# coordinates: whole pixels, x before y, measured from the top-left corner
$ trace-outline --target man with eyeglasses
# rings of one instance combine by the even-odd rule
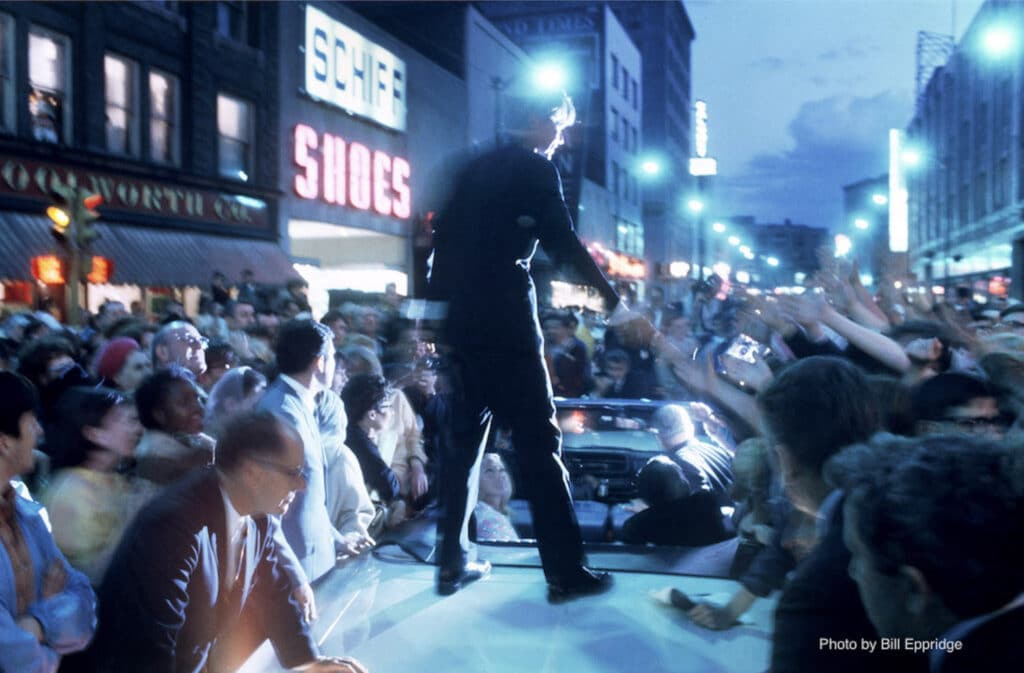
[[[205,351],[210,341],[202,336],[194,326],[184,321],[174,321],[167,324],[159,330],[153,340],[153,361],[156,369],[177,365],[188,369],[198,379],[207,369]]]
[[[229,422],[220,439],[214,467],[198,471],[168,489],[140,512],[121,540],[99,590],[100,604],[99,626],[95,640],[83,657],[68,662],[72,670],[98,673],[196,671],[236,671],[265,640],[270,639],[282,667],[317,673],[365,673],[364,667],[354,659],[322,656],[310,631],[311,618],[296,595],[304,578],[293,552],[281,537],[279,517],[286,514],[307,485],[307,472],[300,433],[270,412],[249,412]]]

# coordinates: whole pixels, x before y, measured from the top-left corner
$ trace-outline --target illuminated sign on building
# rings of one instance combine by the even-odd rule
[[[368,40],[358,33],[311,6],[307,5],[305,28],[305,89],[309,95],[354,114],[365,117],[394,130],[402,131],[406,130],[406,66],[404,61],[388,50]]]
[[[890,129],[889,140],[890,157],[889,168],[889,247],[892,252],[907,252],[909,244],[908,219],[908,193],[902,163],[902,145],[901,132],[897,129]]]
[[[646,278],[646,266],[643,260],[610,250],[598,243],[587,246],[588,252],[602,270],[612,277],[637,280]]]
[[[299,123],[294,130],[294,162],[301,170],[294,178],[294,190],[299,197],[308,200],[321,200],[327,203],[362,210],[373,209],[377,214],[405,219],[411,215],[411,194],[408,182],[412,168],[406,159],[378,151],[372,151],[365,145],[327,133],[319,134],[309,126]]]
[[[43,255],[31,257],[31,271],[33,278],[47,285],[60,285],[65,283],[63,264],[61,258],[55,255]]]
[[[708,130],[707,126],[708,116],[706,102],[698,99],[695,104],[695,149],[698,157],[703,158],[707,156],[708,136]]]

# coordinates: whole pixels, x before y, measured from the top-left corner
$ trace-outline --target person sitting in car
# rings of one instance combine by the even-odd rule
[[[668,457],[680,467],[686,479],[690,493],[710,492],[720,507],[733,507],[730,491],[734,479],[732,465],[733,452],[721,445],[702,442],[696,438],[693,422],[688,411],[682,405],[668,404],[661,407],[653,416],[652,424]]]
[[[477,541],[519,541],[520,538],[510,519],[508,505],[512,495],[513,489],[509,474],[499,454],[495,453],[485,453],[481,461],[479,487],[479,499],[473,511],[476,523]]]

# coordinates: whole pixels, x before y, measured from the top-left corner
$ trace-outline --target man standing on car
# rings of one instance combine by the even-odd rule
[[[447,304],[446,339],[451,354],[450,373],[453,384],[451,437],[442,460],[441,500],[445,511],[438,524],[439,554],[438,592],[445,596],[490,573],[490,564],[469,560],[468,521],[476,500],[480,460],[493,413],[511,428],[512,441],[518,453],[522,486],[529,501],[551,603],[608,590],[613,582],[610,574],[588,570],[561,453],[561,434],[555,421],[552,390],[544,360],[530,263],[539,241],[558,266],[573,268],[585,283],[597,289],[618,324],[640,317],[626,309],[575,233],[555,165],[535,148],[548,148],[548,156],[560,142],[560,130],[552,127],[552,122],[574,123],[575,111],[566,96],[554,114],[534,100],[507,107],[522,118],[511,125],[511,142],[471,159],[455,179],[452,192],[435,223],[433,256],[427,298]]]

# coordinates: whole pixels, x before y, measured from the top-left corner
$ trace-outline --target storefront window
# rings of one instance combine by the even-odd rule
[[[149,73],[150,107],[150,158],[155,162],[171,164],[178,164],[180,160],[179,155],[178,92],[178,81],[175,77],[154,71]]]
[[[104,58],[106,115],[106,142],[108,150],[115,153],[138,156],[140,149],[138,126],[138,117],[137,88],[136,84],[138,65],[130,60],[108,54]]]
[[[66,37],[38,28],[33,27],[30,31],[28,44],[29,60],[29,107],[33,137],[39,141],[56,143],[69,141],[70,129],[68,122],[69,117],[67,108],[69,104],[68,65],[69,41]]]
[[[252,106],[247,102],[220,93],[218,97],[218,142],[219,172],[221,176],[247,182],[252,178]]]

